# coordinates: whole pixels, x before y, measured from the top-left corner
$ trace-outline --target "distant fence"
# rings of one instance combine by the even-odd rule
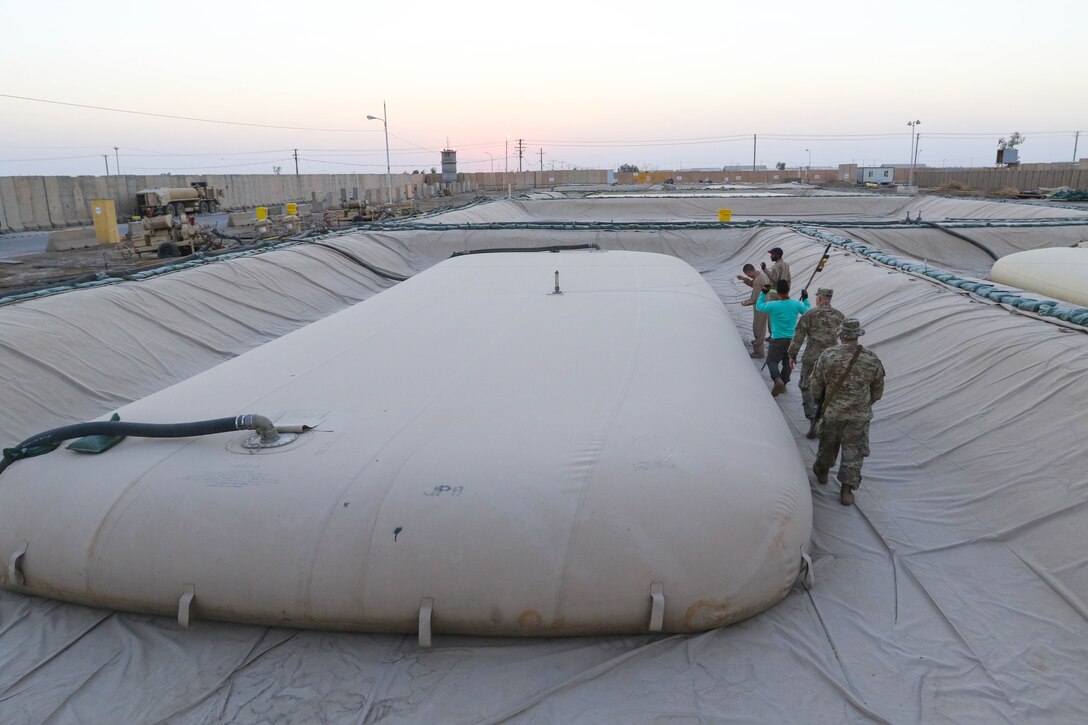
[[[794,181],[807,181],[816,184],[823,184],[835,181],[839,178],[837,170],[824,168],[799,169],[795,167],[782,170],[764,170],[696,171],[689,170],[667,171],[643,171],[635,173],[615,173],[615,181],[623,185],[652,184],[661,184],[670,180],[677,184],[689,185],[694,183],[727,184],[765,184],[786,183]]]
[[[986,192],[994,192],[1008,187],[1023,191],[1043,189],[1051,189],[1065,186],[1088,191],[1088,168],[1081,168],[1070,164],[1060,168],[1041,169],[1036,167],[1018,168],[1014,167],[957,169],[915,169],[915,186],[927,188],[938,188],[947,183],[958,183],[970,189]]]

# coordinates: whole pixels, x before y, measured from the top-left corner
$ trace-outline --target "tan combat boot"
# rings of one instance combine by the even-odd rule
[[[812,470],[816,477],[818,483],[822,485],[827,484],[828,480],[828,471],[821,471],[814,463]]]
[[[842,484],[840,492],[840,504],[848,506],[854,503],[854,491],[853,487],[846,484]]]
[[[781,378],[774,378],[774,382],[771,393],[773,397],[776,397],[786,391],[786,382],[783,382]]]
[[[816,428],[818,423],[817,419],[810,419],[810,426],[806,434],[806,439],[815,439],[817,436]]]

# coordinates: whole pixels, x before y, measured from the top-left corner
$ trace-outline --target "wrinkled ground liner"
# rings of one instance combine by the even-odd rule
[[[861,318],[868,332],[863,341],[880,355],[888,371],[887,397],[876,406],[871,449],[856,507],[839,506],[834,484],[814,487],[815,588],[797,588],[775,608],[740,625],[691,637],[600,637],[533,641],[438,637],[432,650],[419,650],[411,637],[354,635],[248,627],[200,621],[183,631],[169,618],[125,615],[0,592],[0,720],[7,723],[98,721],[245,722],[261,721],[444,722],[758,721],[763,722],[1085,722],[1088,714],[1088,559],[1083,545],[1088,486],[1082,414],[1088,402],[1088,344],[1084,334],[1009,311],[993,302],[889,268],[837,247],[817,284],[836,288],[835,306]],[[0,309],[5,441],[69,420],[94,416],[391,285],[329,250],[281,251],[126,285],[66,294]],[[718,292],[742,334],[750,328],[745,287],[733,278],[744,261],[762,261],[771,246],[782,246],[797,278],[807,278],[825,245],[786,227],[713,232],[387,232],[341,238],[336,242],[380,268],[409,275],[464,247],[596,242],[607,248],[636,248],[677,254],[699,269]],[[816,446],[805,439],[799,392],[793,387],[776,401],[796,431],[796,444],[809,464]],[[1009,216],[1015,205],[962,208],[942,199],[949,216]],[[602,210],[564,202],[576,216],[620,219],[623,206],[609,200]],[[672,200],[640,200],[637,215],[670,216]],[[718,199],[697,210],[684,201],[686,218],[715,212]],[[483,204],[474,214],[502,212]]]

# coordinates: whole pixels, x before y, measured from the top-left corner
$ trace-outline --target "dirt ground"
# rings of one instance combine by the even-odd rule
[[[79,281],[89,281],[92,275],[110,275],[122,270],[132,270],[161,264],[163,260],[159,259],[153,254],[146,254],[140,258],[121,245],[104,245],[96,247],[56,252],[47,251],[23,255],[11,260],[0,261],[0,296],[8,295],[35,288],[62,284],[87,275],[87,279]],[[466,205],[474,201],[480,194],[473,193],[419,200],[417,204],[421,212],[427,213]],[[227,229],[231,233],[243,233],[243,230]]]

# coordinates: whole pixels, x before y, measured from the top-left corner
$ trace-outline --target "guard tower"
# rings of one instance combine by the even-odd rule
[[[451,149],[443,149],[441,152],[442,174],[442,184],[448,184],[455,183],[457,179],[456,151]]]

